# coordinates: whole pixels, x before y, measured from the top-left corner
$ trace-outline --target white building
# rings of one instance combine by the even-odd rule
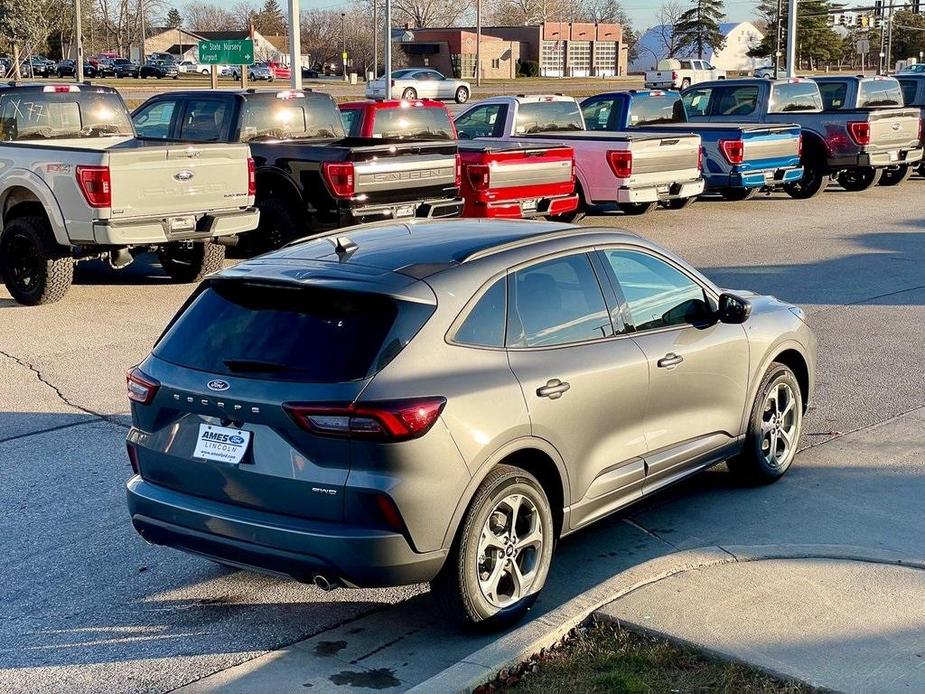
[[[720,29],[726,38],[725,46],[715,54],[709,49],[703,58],[717,68],[733,71],[750,71],[767,62],[765,59],[752,58],[747,55],[749,50],[761,42],[765,35],[750,22],[734,22],[721,24]],[[641,36],[637,45],[637,59],[630,63],[630,72],[642,72],[655,68],[659,61],[667,57],[682,58],[696,58],[696,51],[688,51],[671,56],[667,55],[666,38],[671,35],[672,27],[663,25],[650,28]]]

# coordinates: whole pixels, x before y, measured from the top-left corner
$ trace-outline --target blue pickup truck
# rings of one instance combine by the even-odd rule
[[[703,174],[707,192],[719,193],[728,200],[744,200],[752,197],[764,188],[786,187],[802,179],[801,152],[801,127],[795,124],[717,123],[689,123],[680,94],[674,91],[650,90],[630,90],[600,94],[584,100],[581,105],[588,130],[620,131],[639,130],[663,133],[695,133],[701,136],[703,151]]]

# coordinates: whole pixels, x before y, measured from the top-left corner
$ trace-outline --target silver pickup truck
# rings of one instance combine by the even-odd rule
[[[486,138],[528,140],[532,142],[556,143],[573,148],[577,172],[576,192],[579,196],[579,207],[576,211],[558,216],[564,221],[572,221],[582,216],[589,206],[615,205],[625,214],[638,215],[647,213],[659,205],[672,209],[684,208],[703,192],[705,184],[701,171],[701,139],[699,135],[683,132],[669,135],[656,133],[587,131],[580,106],[572,97],[556,96],[539,96],[495,97],[476,103],[456,118],[456,128],[461,140]]]
[[[260,216],[254,204],[253,164],[246,144],[195,145],[137,141],[130,117],[120,96],[110,88],[82,84],[20,85],[0,86],[0,273],[9,292],[17,302],[31,306],[60,300],[71,285],[75,261],[102,258],[118,269],[127,265],[140,253],[156,251],[164,270],[177,281],[192,282],[221,267],[226,244],[233,243],[236,234],[256,228]]]

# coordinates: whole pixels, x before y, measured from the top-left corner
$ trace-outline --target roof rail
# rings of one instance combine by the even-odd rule
[[[555,229],[520,238],[498,245],[480,249],[463,258],[461,262],[467,262],[496,254],[505,251],[527,246],[545,241],[604,232],[611,232],[631,236],[639,237],[639,235],[627,230],[605,227],[571,226]]]
[[[314,234],[310,234],[293,240],[286,243],[281,247],[286,248],[297,245],[304,242],[328,238],[336,241],[337,237],[346,237],[345,230],[353,231],[386,226],[405,226],[409,233],[411,232],[411,224],[414,224],[415,220],[406,220],[400,221],[392,219],[378,221],[338,228]]]

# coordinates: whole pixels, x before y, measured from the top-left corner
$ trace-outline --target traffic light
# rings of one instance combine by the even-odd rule
[[[881,18],[883,14],[883,0],[875,0],[874,7],[875,15],[877,18]]]
[[[869,28],[870,24],[870,18],[865,15],[860,17],[860,26],[863,28]]]

